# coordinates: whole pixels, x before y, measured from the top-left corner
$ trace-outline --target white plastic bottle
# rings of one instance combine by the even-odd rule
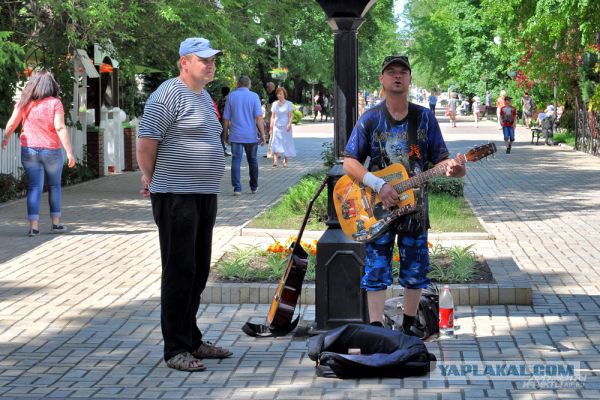
[[[441,336],[454,336],[454,307],[453,298],[448,285],[445,285],[439,299],[439,327]]]

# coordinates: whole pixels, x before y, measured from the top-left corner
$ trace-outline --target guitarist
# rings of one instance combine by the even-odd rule
[[[432,164],[447,163],[446,175],[452,177],[463,177],[467,169],[457,161],[448,159],[449,153],[436,119],[430,110],[408,102],[409,88],[411,84],[411,67],[407,56],[388,56],[383,61],[379,79],[384,91],[384,101],[363,114],[352,131],[345,149],[343,166],[346,174],[377,192],[382,200],[384,207],[388,209],[399,202],[399,194],[381,178],[371,174],[394,163],[402,163],[411,176],[424,171]],[[361,288],[367,291],[369,314],[371,325],[383,326],[385,291],[392,283],[392,263],[394,243],[397,236],[400,258],[400,283],[404,288],[404,311],[403,332],[411,334],[421,295],[421,290],[431,284],[427,274],[430,269],[427,240],[427,232],[429,225],[426,190],[425,185],[415,192],[417,200],[414,212],[401,217],[396,225],[378,238],[366,244],[366,257],[365,274],[361,281]],[[362,165],[369,158],[368,170]]]

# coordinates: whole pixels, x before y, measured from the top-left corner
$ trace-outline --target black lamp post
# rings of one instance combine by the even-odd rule
[[[316,274],[316,330],[330,329],[347,323],[358,322],[368,322],[368,314],[366,294],[358,287],[364,270],[365,249],[364,245],[348,239],[341,230],[333,204],[332,195],[335,184],[343,174],[342,161],[341,157],[349,136],[357,120],[358,68],[358,53],[357,32],[364,20],[364,16],[376,0],[335,1],[317,0],[327,15],[328,22],[334,33],[334,153],[337,161],[335,166],[328,172],[328,227],[318,243]]]

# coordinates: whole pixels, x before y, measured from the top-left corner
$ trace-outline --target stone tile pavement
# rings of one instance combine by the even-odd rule
[[[191,374],[167,369],[163,363],[159,319],[159,289],[160,267],[158,241],[148,202],[138,196],[139,172],[112,176],[64,189],[64,221],[72,230],[64,236],[50,235],[44,218],[41,237],[25,238],[24,200],[0,206],[0,399],[78,398],[255,399],[354,399],[413,398],[417,399],[510,398],[599,398],[600,287],[596,268],[600,261],[600,159],[562,148],[530,145],[528,133],[519,127],[512,154],[504,155],[500,130],[488,121],[476,128],[465,120],[454,129],[442,120],[445,137],[453,152],[493,140],[501,150],[495,158],[469,166],[466,195],[488,231],[496,237],[496,248],[513,258],[534,286],[533,306],[460,306],[457,311],[460,327],[456,339],[429,341],[428,346],[441,362],[580,362],[584,382],[571,389],[523,388],[523,383],[509,377],[481,380],[419,378],[340,380],[316,377],[313,365],[306,355],[306,338],[251,339],[239,329],[249,319],[260,322],[267,313],[267,304],[222,305],[202,304],[198,319],[207,339],[232,348],[235,357],[225,360],[206,360],[208,371]],[[299,156],[287,170],[271,168],[270,161],[261,157],[260,193],[251,196],[246,186],[243,197],[233,197],[228,172],[224,179],[215,234],[214,259],[227,250],[244,223],[274,202],[307,171],[319,165],[321,144],[332,137],[332,124],[308,124],[294,129]],[[303,308],[303,319],[314,320],[314,306]]]

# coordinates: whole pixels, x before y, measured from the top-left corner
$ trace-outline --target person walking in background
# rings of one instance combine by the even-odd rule
[[[478,127],[478,122],[480,119],[480,107],[481,105],[479,96],[474,96],[472,106],[473,114],[475,123],[475,127]]]
[[[257,157],[258,145],[265,144],[264,122],[260,100],[258,95],[250,90],[251,82],[248,76],[241,76],[238,81],[238,88],[229,94],[223,115],[224,125],[224,132],[226,139],[231,145],[232,154],[231,175],[234,196],[239,196],[243,193],[240,177],[241,159],[245,151],[249,167],[250,182],[249,182],[251,193],[255,194],[258,190],[259,167]],[[261,135],[257,137],[257,127]]]
[[[496,112],[497,120],[500,126],[500,129],[503,129],[503,127],[501,119],[501,110],[505,105],[505,100],[506,92],[505,90],[501,90],[499,96],[496,101]]]
[[[164,360],[169,368],[186,371],[201,371],[207,369],[199,359],[208,358],[227,358],[233,353],[204,340],[196,319],[202,293],[206,285],[210,269],[213,230],[217,212],[217,196],[225,167],[225,161],[220,139],[222,130],[211,97],[204,87],[215,79],[215,56],[221,52],[212,48],[210,42],[203,38],[189,38],[180,43],[178,66],[180,71],[179,76],[163,82],[147,101],[138,133],[137,158],[142,174],[142,193],[151,199],[153,216],[158,228],[162,266],[161,289],[161,326],[164,342]]]
[[[323,95],[321,91],[319,91],[314,100],[315,100],[314,111],[314,117],[313,122],[315,122],[317,117],[317,114],[320,113],[321,119],[322,122],[323,118],[323,114],[324,102]]]
[[[535,102],[528,92],[526,91],[522,97],[521,101],[524,124],[528,129],[531,128],[531,124],[533,116],[536,106]]]
[[[435,111],[438,99],[433,89],[432,91],[428,98],[429,107],[435,117]]]
[[[219,121],[223,124],[222,118],[224,110],[225,105],[227,100],[227,97],[230,92],[230,88],[225,86],[221,87],[221,97],[218,102],[217,105],[219,116]],[[225,142],[225,138],[223,134],[221,136],[221,141],[225,157],[231,156],[231,154],[227,149]]]
[[[40,204],[43,191],[45,176],[47,181],[52,233],[63,233],[68,229],[60,223],[62,200],[62,194],[61,183],[64,160],[63,147],[66,153],[69,168],[75,167],[75,159],[72,149],[70,140],[64,120],[64,110],[61,102],[58,98],[59,86],[50,72],[46,70],[41,70],[32,74],[21,95],[6,126],[4,137],[2,141],[2,148],[6,149],[11,136],[22,121],[22,132],[20,136],[21,148],[21,161],[27,177],[27,210],[29,225],[28,236],[39,236],[39,223]]]
[[[288,164],[288,157],[296,157],[296,152],[292,132],[292,127],[293,107],[292,103],[286,100],[287,96],[287,91],[282,86],[276,90],[278,101],[272,104],[272,115],[270,123],[270,128],[272,137],[273,167],[278,167],[278,156],[283,157],[282,167],[287,168]]]
[[[489,91],[486,91],[484,108],[483,115],[484,116],[488,117],[491,105],[491,95]]]
[[[400,195],[389,183],[371,173],[395,163],[403,165],[411,177],[427,169],[429,164],[445,163],[447,176],[462,177],[467,171],[457,160],[448,160],[449,154],[437,121],[429,109],[408,103],[408,94],[411,82],[411,69],[407,56],[388,56],[383,61],[379,79],[385,91],[385,100],[365,113],[357,122],[349,138],[344,153],[343,169],[346,174],[379,194],[385,208],[397,206]],[[396,240],[401,258],[400,283],[404,288],[404,315],[402,330],[405,334],[416,336],[414,324],[422,289],[431,283],[426,273],[430,270],[427,244],[429,219],[427,204],[426,184],[418,190],[417,201],[419,211],[403,216],[398,224],[373,241],[366,243],[365,273],[360,285],[367,293],[369,318],[372,325],[383,326],[384,303],[387,289],[393,282],[392,258]],[[409,130],[409,120],[414,120],[418,125]],[[362,164],[368,159],[369,163],[367,168]],[[411,129],[416,137],[411,139]]]
[[[358,115],[359,117],[363,114],[365,110],[366,104],[365,98],[361,92],[358,92]],[[367,92],[364,93],[368,93],[368,90]]]
[[[323,95],[323,99],[322,116],[324,113],[325,117],[325,123],[326,121],[327,123],[329,111],[328,113],[329,107],[329,99],[327,95]],[[322,118],[321,119],[322,121]]]
[[[272,104],[277,101],[277,97],[275,93],[275,84],[272,82],[267,82],[266,85],[267,98],[265,100],[265,110],[264,121],[265,125],[264,130],[267,136],[265,140],[267,144],[267,153],[262,157],[272,158],[271,143],[272,138],[269,135],[270,130],[271,110]]]
[[[458,96],[454,91],[453,93],[452,91],[450,100],[449,100],[447,109],[446,114],[449,118],[451,123],[451,127],[456,127],[456,121],[458,102]]]
[[[505,104],[500,111],[500,119],[502,126],[504,139],[506,147],[506,153],[510,154],[513,143],[515,139],[515,135],[514,134],[517,121],[517,115],[516,108],[512,107],[511,102],[511,97],[505,96],[503,100]]]

